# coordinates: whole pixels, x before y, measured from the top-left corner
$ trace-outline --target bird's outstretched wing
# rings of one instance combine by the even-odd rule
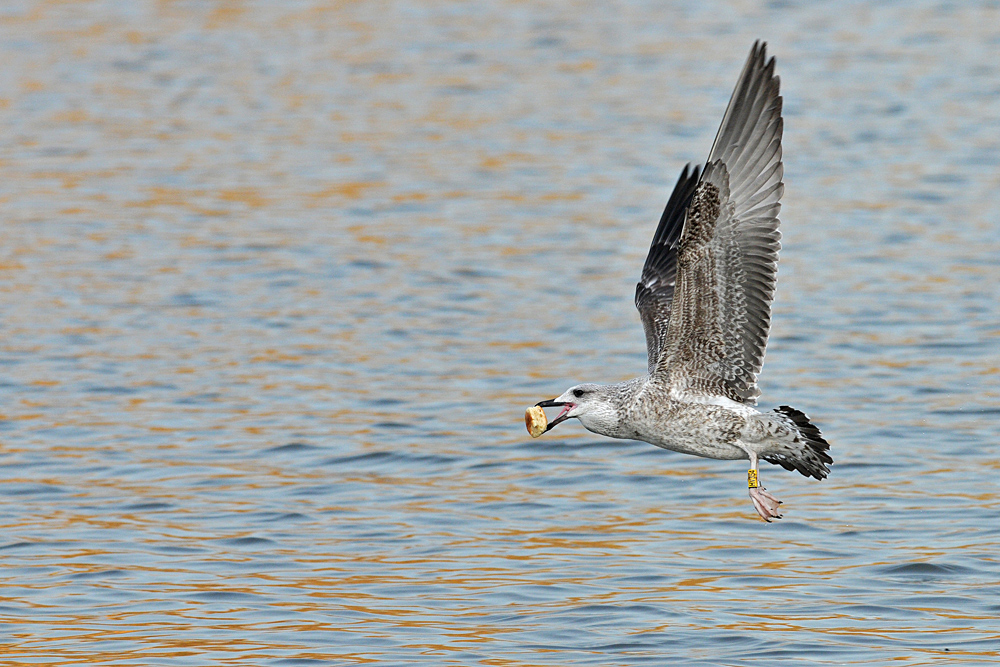
[[[677,391],[727,398],[754,405],[759,394],[756,377],[761,368],[769,330],[780,240],[778,215],[783,188],[781,99],[773,59],[766,60],[764,44],[757,42],[752,49],[728,107],[706,165],[689,201],[676,251],[676,297],[672,305],[669,322],[658,343],[659,355],[653,374],[660,375]]]
[[[655,370],[670,317],[671,306],[675,289],[677,262],[677,249],[686,210],[699,180],[699,167],[687,165],[682,172],[664,210],[650,247],[635,294],[635,304],[640,314],[645,332],[647,346],[648,368],[650,374]]]

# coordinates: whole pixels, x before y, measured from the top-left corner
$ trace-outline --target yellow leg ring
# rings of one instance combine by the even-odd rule
[[[758,471],[754,469],[750,469],[748,472],[748,488],[758,488]]]

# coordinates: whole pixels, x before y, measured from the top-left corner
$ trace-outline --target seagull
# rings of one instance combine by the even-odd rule
[[[759,459],[822,481],[829,473],[829,444],[804,412],[784,405],[769,412],[757,411],[758,383],[769,330],[780,243],[778,212],[783,189],[781,96],[773,58],[766,59],[766,43],[756,41],[748,56],[703,169],[689,164],[682,171],[659,222],[634,295],[645,333],[648,359],[647,375],[609,386],[589,383],[574,385],[557,398],[538,402],[536,407],[562,407],[546,431],[574,417],[589,431],[609,437],[644,441],[668,450],[712,459],[749,460],[748,485],[752,505],[764,521],[781,518],[778,500],[759,484]]]

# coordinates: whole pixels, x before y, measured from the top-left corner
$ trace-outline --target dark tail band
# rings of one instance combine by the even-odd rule
[[[819,429],[811,423],[806,414],[789,406],[780,406],[773,411],[789,419],[799,433],[798,441],[802,444],[797,450],[784,452],[779,454],[763,456],[764,460],[781,466],[788,470],[795,470],[806,476],[810,476],[820,480],[826,478],[829,473],[829,465],[834,462],[829,453],[830,445],[823,437]]]

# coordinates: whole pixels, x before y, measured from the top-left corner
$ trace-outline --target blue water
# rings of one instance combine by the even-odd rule
[[[504,665],[992,664],[1000,660],[1000,447],[1000,267],[1000,6],[987,3],[708,3],[112,2],[11,2],[0,9],[0,214],[0,629],[5,659],[45,664]],[[745,463],[704,460],[592,435],[573,422],[533,441],[523,432],[523,408],[581,381],[613,382],[643,373],[646,347],[631,295],[661,207],[684,162],[704,160],[746,53],[755,38],[769,40],[785,94],[783,245],[771,337],[761,382],[763,408],[789,403],[809,413],[833,444],[834,472],[821,483],[767,465],[761,479],[785,503],[781,522],[760,523],[745,495]]]

